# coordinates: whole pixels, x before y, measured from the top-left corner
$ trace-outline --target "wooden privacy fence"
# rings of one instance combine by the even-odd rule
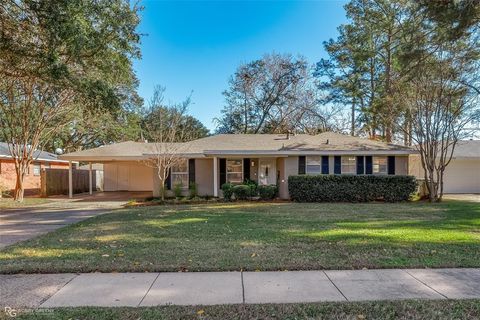
[[[68,169],[59,169],[47,168],[41,170],[41,196],[44,197],[52,195],[68,194],[69,189],[68,176]],[[89,170],[78,170],[74,169],[72,172],[73,193],[81,193],[89,191]],[[92,190],[96,192],[96,170],[92,170]]]

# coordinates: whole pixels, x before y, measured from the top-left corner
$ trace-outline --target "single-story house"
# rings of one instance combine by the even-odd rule
[[[480,140],[463,140],[457,142],[452,158],[445,171],[444,176],[444,193],[480,193]],[[424,172],[421,166],[420,155],[410,157],[410,174],[422,179],[424,178]]]
[[[61,160],[57,158],[57,155],[47,152],[38,150],[34,154],[34,159],[35,159],[29,167],[24,182],[25,190],[25,194],[29,195],[39,193],[41,182],[40,178],[41,170],[45,168],[57,168],[68,169],[69,162],[65,160]],[[16,176],[14,160],[10,154],[7,143],[0,142],[0,185],[1,185],[8,190],[14,190],[16,183]]]
[[[60,156],[61,160],[97,163],[102,163],[104,170],[104,191],[151,191],[154,196],[159,196],[160,181],[154,169],[146,164],[147,159],[154,158],[159,149],[174,151],[185,159],[181,164],[172,169],[166,184],[169,189],[180,183],[186,192],[190,183],[196,183],[199,195],[221,196],[221,185],[227,182],[237,184],[249,179],[265,185],[278,184],[280,198],[288,199],[288,177],[292,175],[305,174],[362,174],[385,175],[405,175],[409,173],[409,156],[415,153],[413,148],[330,132],[317,135],[293,134],[220,134],[199,139],[191,142],[160,146],[154,143],[138,142],[129,141],[71,153]]]

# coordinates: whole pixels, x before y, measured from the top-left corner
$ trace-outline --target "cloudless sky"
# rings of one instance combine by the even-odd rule
[[[192,103],[188,112],[200,120],[212,131],[216,127],[212,119],[219,116],[225,101],[221,92],[227,88],[229,78],[235,71],[238,65],[260,58],[266,53],[289,53],[303,56],[312,64],[326,56],[322,42],[338,36],[337,27],[347,21],[343,7],[347,1],[273,1],[160,1],[144,0],[141,4],[145,7],[141,14],[140,33],[144,34],[141,45],[142,59],[133,64],[140,82],[139,93],[147,103],[151,96],[155,85],[161,85],[166,87],[165,97],[167,102],[181,102],[192,92]]]

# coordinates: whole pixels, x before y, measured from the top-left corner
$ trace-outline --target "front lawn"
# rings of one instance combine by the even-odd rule
[[[43,319],[47,320],[62,319],[109,319],[116,320],[139,319],[248,319],[352,319],[377,319],[382,320],[397,319],[480,319],[480,300],[411,301],[396,301],[364,302],[358,303],[350,302],[295,304],[236,305],[201,306],[175,306],[131,308],[101,308],[97,307],[49,309],[45,312],[41,309],[34,313],[23,314],[20,310],[18,319]]]
[[[0,273],[36,272],[51,273],[62,272],[193,271],[246,270],[284,270],[428,267],[480,267],[480,203],[450,201],[439,204],[417,203],[315,204],[281,203],[242,203],[181,206],[165,206],[123,209],[74,224],[37,238],[0,250]]]
[[[0,209],[7,208],[24,208],[33,207],[51,202],[51,200],[44,198],[24,198],[24,202],[18,202],[13,200],[13,198],[7,198],[3,197],[5,198],[0,198]]]

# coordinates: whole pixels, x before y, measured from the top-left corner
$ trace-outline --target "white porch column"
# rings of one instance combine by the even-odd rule
[[[92,162],[89,162],[89,193],[91,196],[93,192],[92,179]]]
[[[218,161],[217,157],[214,157],[213,160],[213,174],[214,184],[213,182],[214,190],[214,197],[218,197]]]
[[[73,198],[73,184],[72,161],[69,161],[69,167],[68,178],[69,194],[69,198]]]

